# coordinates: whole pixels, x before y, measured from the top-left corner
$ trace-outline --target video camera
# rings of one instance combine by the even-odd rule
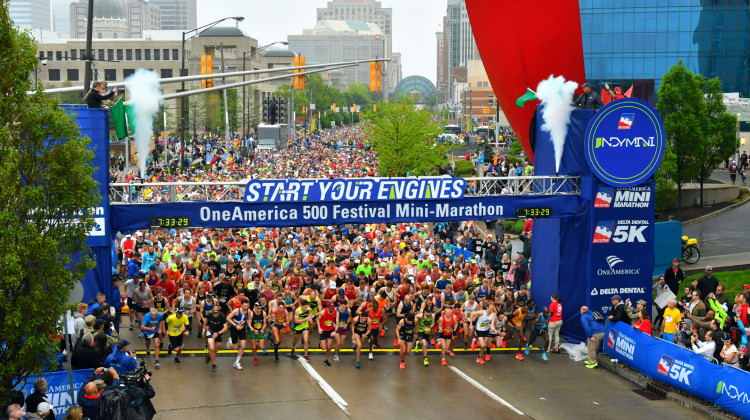
[[[146,374],[151,378],[152,372],[147,369],[145,365],[145,361],[141,360],[138,368],[132,371],[124,373],[120,377],[121,383],[125,386],[137,386],[142,383],[146,381]]]

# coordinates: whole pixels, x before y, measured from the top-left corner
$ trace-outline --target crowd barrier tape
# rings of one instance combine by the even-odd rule
[[[743,418],[750,418],[750,373],[733,367],[717,365],[687,349],[650,336],[622,322],[607,324],[604,346],[605,353],[628,365],[651,378],[667,384],[713,403]]]
[[[47,373],[43,375],[33,375],[28,377],[25,382],[17,385],[15,389],[24,393],[24,398],[34,392],[33,384],[37,378],[42,377],[47,380],[48,388],[46,394],[50,402],[54,408],[56,418],[63,418],[70,406],[76,405],[78,392],[86,378],[91,375],[94,371],[93,369],[72,370],[75,402],[71,400],[69,375],[67,371],[62,371]]]

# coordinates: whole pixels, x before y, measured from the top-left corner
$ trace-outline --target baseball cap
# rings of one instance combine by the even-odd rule
[[[151,264],[149,268],[149,270],[156,270],[156,266],[155,264]]]
[[[583,84],[582,87],[583,88],[587,87],[590,88],[591,88],[591,84],[587,82]]]
[[[88,323],[93,323],[96,319],[97,318],[93,315],[89,315],[85,317],[85,323],[90,324]]]
[[[263,306],[262,305],[260,302],[256,301],[254,305],[254,306],[259,307]]]
[[[341,296],[345,296],[345,291],[343,289],[339,289],[338,291],[338,295]]]
[[[616,300],[620,301],[622,300],[620,296],[620,295],[616,295],[618,294],[612,296],[611,300]]]
[[[181,308],[178,308],[176,312],[179,314],[184,314],[185,310],[183,307],[179,307]]]
[[[131,343],[126,339],[122,338],[119,340],[118,340],[116,344],[118,348],[122,349],[122,348],[127,346]]]
[[[212,311],[212,312],[216,313],[220,312],[220,308],[217,306],[215,306]]]
[[[750,288],[750,284],[745,284],[744,283],[743,288]]]
[[[641,299],[640,298],[637,302],[637,304],[645,305],[648,303],[645,300]]]
[[[517,251],[517,254],[523,254],[523,251]]]
[[[43,401],[37,405],[36,413],[43,414],[48,412],[53,409],[53,406],[49,403],[45,401]]]
[[[212,292],[207,292],[206,295],[208,298],[212,298],[214,297],[214,293]]]
[[[709,265],[708,267],[707,265],[705,270],[708,271],[712,271],[712,266]]]

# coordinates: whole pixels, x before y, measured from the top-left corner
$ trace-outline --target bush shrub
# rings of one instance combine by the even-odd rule
[[[461,177],[468,178],[475,174],[475,169],[474,165],[471,161],[467,160],[460,160],[455,162],[454,173],[456,177]]]

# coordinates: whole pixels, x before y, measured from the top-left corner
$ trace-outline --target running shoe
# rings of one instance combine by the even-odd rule
[[[205,344],[204,347],[204,351],[208,351],[209,349],[208,344]]]
[[[274,360],[276,361],[280,361],[279,360],[278,354],[275,354],[274,356]]]
[[[256,358],[254,358],[254,365],[258,365],[258,359]]]
[[[130,331],[134,331],[134,326],[131,322],[131,324],[129,328]]]
[[[471,348],[472,351],[476,351],[477,347],[477,342],[476,338],[473,338]]]
[[[150,355],[151,353],[149,348],[147,351],[146,349],[146,358],[150,358]]]
[[[489,353],[488,352],[485,356],[485,360],[488,361],[492,360],[491,359],[491,357]]]
[[[427,357],[425,357],[424,360],[424,366],[429,366],[429,361]]]
[[[546,351],[542,353],[542,359],[545,361],[549,360],[548,359],[547,353]]]
[[[234,368],[238,370],[242,370],[242,367],[240,363],[239,362],[235,362],[233,365]]]
[[[232,342],[231,337],[228,341],[227,339],[226,347],[229,351],[230,350],[232,345]]]
[[[447,366],[447,363],[445,359],[442,359],[441,363],[443,366]]]
[[[181,364],[181,362],[179,358],[177,357],[174,358],[174,363],[177,364]]]
[[[298,358],[298,356],[294,354],[291,354],[289,357],[294,360],[297,360]]]
[[[202,338],[203,336],[203,334],[201,330],[198,334],[198,338]]]
[[[286,327],[286,332],[290,332],[290,327],[288,324]]]
[[[360,368],[361,366],[360,361],[357,361],[355,366],[357,367],[355,368]]]
[[[159,347],[160,350],[163,350],[164,343],[162,342],[160,342]]]
[[[217,365],[213,364],[211,368],[211,372],[216,372],[217,370]]]
[[[559,348],[557,347],[553,347],[551,351],[551,352],[555,353],[559,353]]]
[[[436,343],[436,341],[434,338],[430,340],[430,344],[433,345],[437,344]]]
[[[592,364],[588,364],[587,363],[586,368],[592,369],[598,367],[598,363],[596,362]]]
[[[370,360],[374,360],[373,354],[371,351],[368,356],[369,361]]]
[[[268,355],[267,354],[267,350],[266,347],[263,347],[262,351],[264,356]]]
[[[487,363],[480,357],[477,357],[476,362],[483,365],[483,364]]]
[[[439,349],[441,348],[441,343],[439,340],[436,345],[436,348]]]
[[[451,351],[450,349],[449,354],[451,357],[455,357],[455,353],[452,349]]]
[[[326,359],[322,362],[327,366],[331,366],[331,363],[327,360],[329,359]]]
[[[209,363],[210,359],[210,356],[207,354],[206,353],[205,359],[205,363]]]
[[[521,354],[522,353],[517,353],[516,355],[516,359],[523,362],[524,358]]]
[[[491,342],[491,346],[489,347],[493,348],[496,348],[496,344],[493,342],[495,341]]]
[[[333,356],[333,361],[337,363],[340,363],[340,360],[338,356],[336,355]]]
[[[305,355],[304,358],[305,360],[310,361],[310,359],[309,355]]]
[[[525,347],[524,354],[527,355],[529,354],[529,345],[528,343]]]
[[[159,369],[160,365],[160,363],[157,359],[157,361],[155,361],[155,368]]]
[[[405,369],[405,362],[402,361],[400,364],[400,369]]]
[[[502,337],[501,340],[501,346],[502,348],[506,348],[506,342],[505,337]],[[493,347],[494,349],[494,346]]]
[[[384,337],[385,333],[385,330],[383,329],[381,329],[380,334],[381,337]]]
[[[172,351],[172,347],[171,342],[168,346],[167,353],[167,355],[171,355]]]
[[[394,347],[398,347],[398,340],[396,339],[394,339],[393,345]]]

